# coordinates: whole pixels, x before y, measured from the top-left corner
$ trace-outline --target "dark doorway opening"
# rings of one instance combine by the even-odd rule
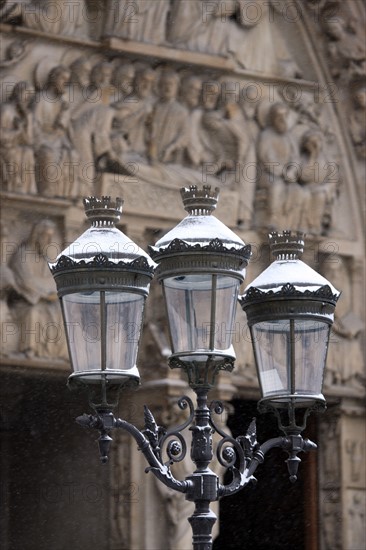
[[[287,453],[279,449],[273,449],[266,456],[264,463],[258,467],[255,476],[259,482],[255,485],[251,484],[237,494],[220,500],[220,533],[213,545],[213,550],[290,550],[317,550],[317,540],[310,540],[309,536],[314,539],[314,530],[309,529],[309,518],[315,514],[309,514],[309,507],[317,507],[316,488],[310,486],[314,477],[309,474],[315,468],[314,453],[301,453],[300,457],[302,461],[299,467],[298,479],[295,485],[289,482],[286,462]],[[257,439],[261,443],[280,434],[275,416],[268,414],[258,414],[255,401],[233,400],[234,414],[229,416],[228,425],[234,437],[244,434],[251,419],[257,417]],[[308,438],[313,436],[308,433],[304,433]],[[225,481],[229,481],[229,476]]]

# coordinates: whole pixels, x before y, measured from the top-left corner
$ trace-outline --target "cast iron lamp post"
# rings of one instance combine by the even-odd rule
[[[106,462],[111,441],[110,432],[116,428],[124,429],[134,437],[149,464],[148,469],[168,487],[185,494],[185,498],[195,503],[195,511],[189,519],[193,533],[194,550],[210,550],[212,546],[212,528],[217,518],[210,508],[211,502],[239,491],[254,479],[253,474],[270,448],[279,447],[288,452],[287,462],[291,481],[295,481],[299,461],[298,453],[316,448],[315,444],[301,436],[308,414],[317,405],[324,407],[325,401],[321,391],[330,328],[339,292],[326,280],[298,259],[303,243],[301,235],[288,232],[271,236],[276,261],[246,289],[240,301],[248,317],[262,394],[260,406],[275,410],[283,435],[269,440],[261,445],[257,442],[255,421],[250,422],[246,435],[233,438],[217,426],[213,416],[223,411],[222,402],[207,403],[208,392],[214,385],[217,371],[233,369],[235,357],[231,337],[239,289],[252,251],[236,235],[211,214],[218,200],[218,190],[205,185],[201,191],[194,186],[181,190],[184,206],[189,215],[150,249],[152,259],[114,226],[121,216],[122,200],[112,202],[109,197],[84,199],[86,213],[93,226],[67,248],[51,266],[61,301],[73,372],[69,379],[70,386],[87,388],[94,415],[82,415],[77,423],[100,430],[99,444],[102,462]],[[130,423],[113,415],[120,390],[127,386],[136,386],[139,382],[136,360],[145,300],[155,267],[165,298],[172,351],[170,367],[183,369],[197,398],[196,408],[189,397],[183,396],[178,403],[181,409],[189,409],[188,419],[180,426],[168,431],[158,426],[149,409],[145,406],[145,428],[141,431]],[[191,455],[197,469],[183,481],[175,479],[169,466],[184,459],[187,447],[181,432],[189,426],[192,432]],[[216,453],[219,463],[231,472],[231,482],[223,485],[209,466],[213,458],[212,435],[215,430],[221,437]],[[169,460],[163,461],[163,448]]]

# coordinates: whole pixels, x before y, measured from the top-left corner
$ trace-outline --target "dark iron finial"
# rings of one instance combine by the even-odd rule
[[[197,185],[193,185],[188,188],[181,188],[181,194],[185,210],[192,215],[200,215],[204,216],[209,215],[215,210],[218,200],[219,190],[218,186],[212,191],[210,185],[204,185],[202,189],[198,189]]]
[[[270,248],[273,255],[275,256],[276,260],[296,260],[302,255],[304,248],[304,240],[305,234],[297,231],[293,232],[288,230],[281,233],[275,232],[271,232],[269,235]]]
[[[95,227],[106,226],[113,226],[119,222],[122,212],[123,199],[117,197],[114,202],[110,196],[97,197],[91,196],[83,199],[84,207],[86,215]]]

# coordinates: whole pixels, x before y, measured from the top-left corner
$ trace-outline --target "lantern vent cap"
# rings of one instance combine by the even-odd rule
[[[219,192],[219,188],[211,189],[211,185],[203,185],[203,189],[199,189],[195,184],[187,188],[185,187],[180,190],[185,210],[191,215],[196,216],[206,216],[211,214],[216,208],[218,202]]]
[[[304,249],[304,242],[305,234],[301,232],[283,231],[282,233],[274,232],[270,232],[269,237],[270,249],[273,256],[275,256],[276,260],[296,260],[300,258]]]
[[[86,216],[92,223],[93,227],[114,226],[119,222],[122,213],[123,199],[117,197],[114,202],[110,196],[94,197],[96,196],[90,196],[83,199],[83,202]]]

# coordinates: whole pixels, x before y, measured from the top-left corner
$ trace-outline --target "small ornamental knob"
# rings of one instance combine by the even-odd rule
[[[184,208],[189,214],[199,216],[197,215],[205,216],[210,215],[215,209],[218,201],[219,189],[217,186],[213,191],[210,185],[204,185],[202,189],[199,190],[194,184],[188,188],[181,188],[181,194],[183,201]]]
[[[273,232],[269,234],[270,250],[277,260],[296,260],[302,255],[304,248],[304,240],[305,234],[301,232],[282,231],[284,232],[282,233]]]
[[[91,196],[83,199],[84,207],[86,215],[92,223],[93,227],[104,226],[113,226],[119,222],[122,212],[123,199],[117,197],[113,202],[110,196],[103,196],[100,198]]]

